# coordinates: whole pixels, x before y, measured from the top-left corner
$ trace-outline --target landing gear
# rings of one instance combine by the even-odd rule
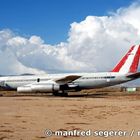
[[[52,93],[54,94],[52,95],[56,96],[67,97],[68,95],[69,94],[65,91],[61,91],[61,92],[56,91]]]
[[[53,92],[53,95],[56,96],[60,96],[60,93],[56,91],[57,92]]]
[[[62,91],[61,96],[64,97],[68,97],[68,93],[64,91]]]

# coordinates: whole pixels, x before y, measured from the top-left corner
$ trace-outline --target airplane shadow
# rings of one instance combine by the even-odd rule
[[[78,97],[77,98],[81,97],[88,98],[106,98],[108,96],[106,95],[110,95],[109,94],[105,92],[103,93],[99,92],[101,93],[96,92],[98,93],[88,94],[79,94],[69,95],[68,98],[71,98],[76,97],[74,98]]]
[[[85,98],[107,98],[109,94],[110,93],[104,92],[98,92],[94,93],[88,93],[90,94],[86,93],[88,94],[82,93],[84,94],[80,93],[71,93],[67,96],[64,98],[82,98],[80,97]],[[54,95],[50,93],[51,94],[18,94],[14,93],[16,94],[7,94],[9,95],[0,94],[0,97],[16,97],[29,96],[36,97],[40,97],[53,98],[51,97],[55,98],[61,97],[63,96],[54,96]]]

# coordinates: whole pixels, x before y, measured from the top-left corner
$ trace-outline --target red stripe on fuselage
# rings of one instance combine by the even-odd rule
[[[136,53],[133,61],[130,67],[130,68],[129,72],[133,72],[132,73],[136,72],[138,67],[140,55],[140,45]]]
[[[125,63],[129,55],[133,50],[135,46],[132,46],[131,48],[127,53],[121,60],[115,67],[112,71],[113,72],[119,72],[119,71],[121,68]]]

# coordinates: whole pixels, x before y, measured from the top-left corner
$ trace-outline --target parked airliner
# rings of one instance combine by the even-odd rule
[[[57,95],[63,96],[67,96],[69,91],[79,91],[85,89],[90,89],[106,87],[115,85],[127,82],[133,80],[134,80],[140,77],[140,72],[137,72],[140,55],[140,45],[135,45],[130,48],[130,49],[126,54],[114,68],[113,68],[111,72],[93,73],[77,73],[59,74],[55,74],[35,75],[13,76],[1,76],[0,79],[0,86],[6,90],[10,89],[14,89],[18,91],[16,92],[27,92],[25,93],[34,92],[43,92],[48,93],[52,92],[53,94],[54,95],[59,96]]]

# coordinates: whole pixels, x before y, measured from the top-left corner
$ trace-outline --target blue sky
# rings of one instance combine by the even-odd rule
[[[121,7],[125,7],[129,5],[134,1],[132,0],[115,0],[117,1],[109,0],[0,0],[0,29],[8,28],[21,35],[24,36],[38,35],[39,36],[47,43],[52,44],[56,44],[62,41],[66,41],[68,37],[68,32],[70,28],[70,24],[73,22],[79,22],[85,19],[85,17],[89,15],[100,16],[108,15],[109,10],[110,11],[114,11]]]

